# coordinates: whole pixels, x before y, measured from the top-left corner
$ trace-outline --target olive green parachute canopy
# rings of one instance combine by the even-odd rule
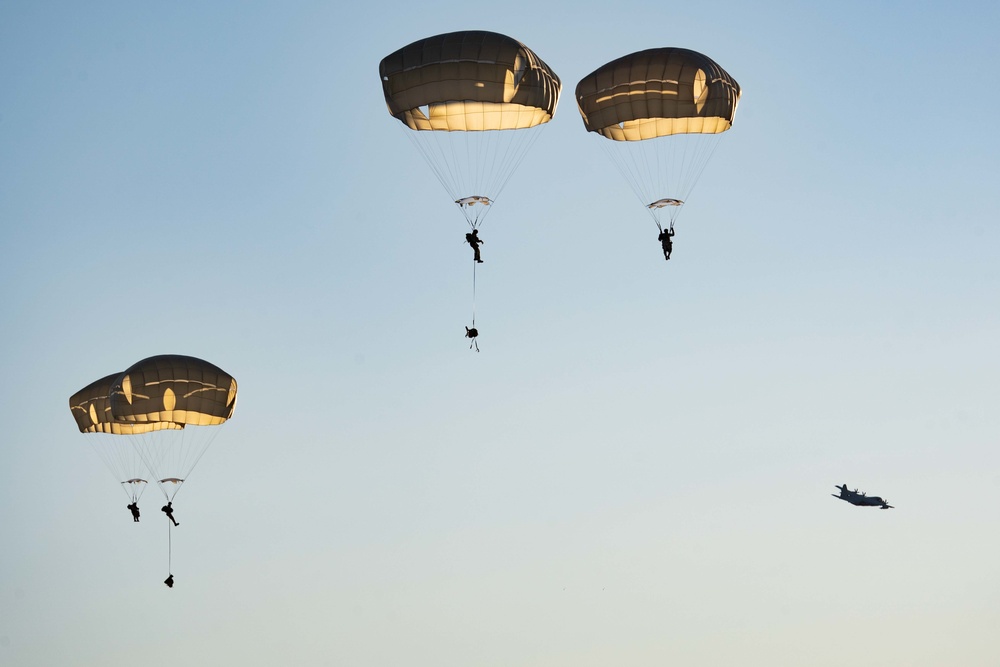
[[[114,382],[110,394],[110,410],[114,420],[138,423],[171,422],[179,424],[204,426],[221,424],[232,416],[236,404],[237,385],[234,378],[209,362],[189,356],[173,355],[161,355],[148,358],[135,364],[122,373]]]
[[[576,89],[577,102],[587,130],[616,141],[635,141],[679,134],[716,134],[728,130],[732,124],[741,92],[739,84],[711,58],[694,51],[673,47],[645,50],[619,58],[599,68],[581,80]]]
[[[166,422],[153,422],[135,423],[115,421],[111,415],[109,396],[113,382],[122,375],[118,372],[104,377],[88,385],[71,396],[68,403],[81,433],[105,433],[119,435],[131,435],[166,429],[178,430],[183,428],[182,424]]]
[[[558,76],[530,49],[510,37],[488,31],[462,31],[421,39],[386,56],[380,63],[380,73],[386,102],[390,113],[413,130],[475,131],[529,128],[549,121],[555,113],[561,86]]]

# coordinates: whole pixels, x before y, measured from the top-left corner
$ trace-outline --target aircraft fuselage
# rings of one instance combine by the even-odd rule
[[[830,494],[835,497],[846,501],[855,506],[872,506],[887,509],[892,507],[882,498],[878,496],[867,496],[864,492],[852,491],[848,490],[846,485],[835,487],[840,490],[840,494]]]

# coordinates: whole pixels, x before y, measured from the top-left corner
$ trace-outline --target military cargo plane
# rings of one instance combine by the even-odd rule
[[[894,507],[888,504],[886,499],[876,496],[867,496],[865,492],[859,492],[855,488],[853,492],[847,489],[847,484],[834,487],[840,490],[840,494],[831,494],[832,496],[846,501],[856,506],[874,506],[883,509],[889,509]]]

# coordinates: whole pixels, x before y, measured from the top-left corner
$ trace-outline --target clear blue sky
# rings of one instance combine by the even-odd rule
[[[1,2],[0,11],[0,280],[2,401],[8,421],[0,451],[0,663],[7,665],[257,665],[434,666],[780,665],[985,666],[1000,662],[1000,505],[995,496],[1000,477],[1000,239],[996,210],[1000,147],[993,125],[1000,11],[995,3],[554,2],[529,5],[478,3],[191,2]],[[377,69],[381,57],[416,39],[464,28],[498,31],[528,44],[565,84],[559,110],[489,216],[477,300],[481,354],[466,349],[471,289],[464,223],[384,105]],[[673,260],[664,264],[650,219],[580,119],[572,94],[578,79],[614,57],[656,46],[682,46],[711,55],[741,83],[744,93],[733,130],[724,138],[680,220]],[[72,423],[68,395],[99,377],[161,352],[202,356],[236,376],[240,404],[175,502],[182,525],[173,532],[174,590],[166,589],[167,533],[155,488],[143,497],[143,522],[132,524],[123,495]],[[889,498],[895,511],[854,508],[828,496],[842,482]]]

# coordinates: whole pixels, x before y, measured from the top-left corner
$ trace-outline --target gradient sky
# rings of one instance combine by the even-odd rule
[[[699,3],[553,1],[535,6],[477,2],[372,3],[296,2],[6,2],[0,3],[0,303],[3,320],[1,401],[8,419],[0,455],[0,663],[7,665],[242,665],[447,666],[770,665],[992,666],[1000,662],[1000,502],[1000,261],[996,204],[1000,147],[995,131],[998,4],[985,2]],[[416,39],[465,28],[502,32],[530,46],[564,81],[562,104],[488,218],[477,299],[481,354],[467,350],[471,287],[465,223],[383,103],[379,59]],[[578,80],[611,58],[662,45],[706,52],[739,80],[744,92],[733,129],[722,141],[679,221],[673,260],[664,264],[651,220],[579,117],[572,92]],[[132,524],[121,491],[75,427],[66,399],[81,386],[145,357],[165,353],[201,356],[233,374],[241,384],[238,408],[174,502],[182,525],[173,532],[174,589],[166,589],[167,532],[155,487],[143,496],[143,522]],[[839,482],[887,497],[896,510],[854,508],[829,496]]]

